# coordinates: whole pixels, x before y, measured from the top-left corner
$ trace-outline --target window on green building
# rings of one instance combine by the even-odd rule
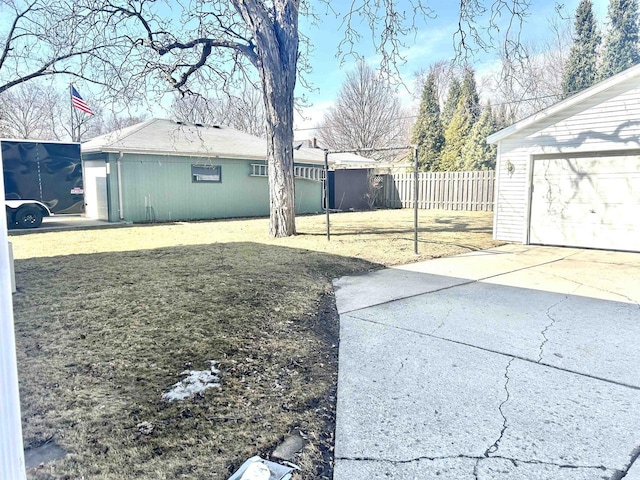
[[[211,165],[191,165],[192,181],[194,183],[221,183],[221,166]]]

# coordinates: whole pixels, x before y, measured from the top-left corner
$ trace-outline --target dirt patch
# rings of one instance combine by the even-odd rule
[[[25,465],[28,471],[29,470],[36,468],[47,463],[63,459],[66,455],[67,452],[56,444],[55,441],[48,441],[41,445],[28,448],[24,451],[25,459]]]
[[[313,444],[307,447],[299,461],[304,470],[316,473],[311,477],[323,480],[333,479],[335,430],[336,420],[337,388],[339,341],[339,318],[333,293],[326,293],[319,303],[317,313],[311,322],[310,329],[321,339],[324,346],[324,351],[320,352],[318,360],[326,365],[324,381],[328,387],[321,398],[313,399],[309,407],[314,409],[317,416],[323,426],[313,440]]]

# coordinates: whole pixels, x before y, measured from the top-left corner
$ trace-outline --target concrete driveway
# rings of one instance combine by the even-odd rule
[[[509,245],[493,249],[340,279],[334,282],[341,329],[334,480],[384,479],[493,480],[567,479],[574,480],[609,479],[640,480],[640,403],[640,254],[559,248]]]
[[[22,229],[16,228],[9,229],[9,235],[21,235],[35,233],[41,233],[53,231],[66,231],[80,229],[114,228],[132,224],[123,222],[110,222],[88,218],[81,215],[55,215],[51,217],[45,217],[41,226],[37,228],[26,228]]]

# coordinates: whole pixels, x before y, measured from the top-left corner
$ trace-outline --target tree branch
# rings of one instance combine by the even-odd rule
[[[0,69],[2,68],[6,60],[8,54],[11,49],[11,44],[14,39],[14,34],[17,27],[19,21],[23,18],[33,9],[36,4],[38,0],[34,0],[25,10],[17,14],[9,30],[3,51],[2,55],[0,58]]]

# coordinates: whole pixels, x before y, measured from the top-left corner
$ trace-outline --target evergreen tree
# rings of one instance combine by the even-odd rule
[[[609,24],[605,37],[602,63],[599,72],[599,79],[602,80],[614,75],[640,62],[640,54],[638,48],[638,0],[610,0],[608,12]]]
[[[471,125],[469,116],[464,106],[464,98],[459,99],[458,106],[445,130],[445,143],[440,160],[439,171],[456,171],[461,170],[463,165],[462,152]]]
[[[447,171],[451,171],[462,170],[467,162],[464,157],[464,147],[469,140],[469,136],[474,125],[478,121],[481,109],[475,79],[474,72],[471,68],[467,68],[464,73],[463,80],[460,86],[460,93],[457,106],[450,121],[445,129],[445,145],[442,152],[440,170]]]
[[[598,48],[600,43],[600,38],[593,12],[592,0],[581,0],[576,11],[573,42],[563,77],[563,96],[566,97],[587,88],[596,82]]]
[[[461,97],[463,100],[463,104],[462,108],[464,108],[471,122],[474,123],[479,119],[481,112],[481,108],[473,69],[468,66],[465,70],[461,87]]]
[[[447,96],[442,113],[442,124],[445,129],[451,120],[458,106],[458,104],[462,94],[460,81],[456,78],[453,78],[449,87]]]
[[[441,151],[444,145],[444,137],[440,114],[435,75],[431,72],[428,76],[423,87],[421,102],[418,117],[414,126],[412,136],[412,143],[418,145],[418,161],[420,170],[425,171],[436,171]]]
[[[495,145],[487,144],[486,138],[497,130],[491,106],[487,105],[483,110],[478,120],[473,126],[466,140],[461,153],[463,160],[462,169],[466,171],[485,170],[495,168],[497,149]]]

